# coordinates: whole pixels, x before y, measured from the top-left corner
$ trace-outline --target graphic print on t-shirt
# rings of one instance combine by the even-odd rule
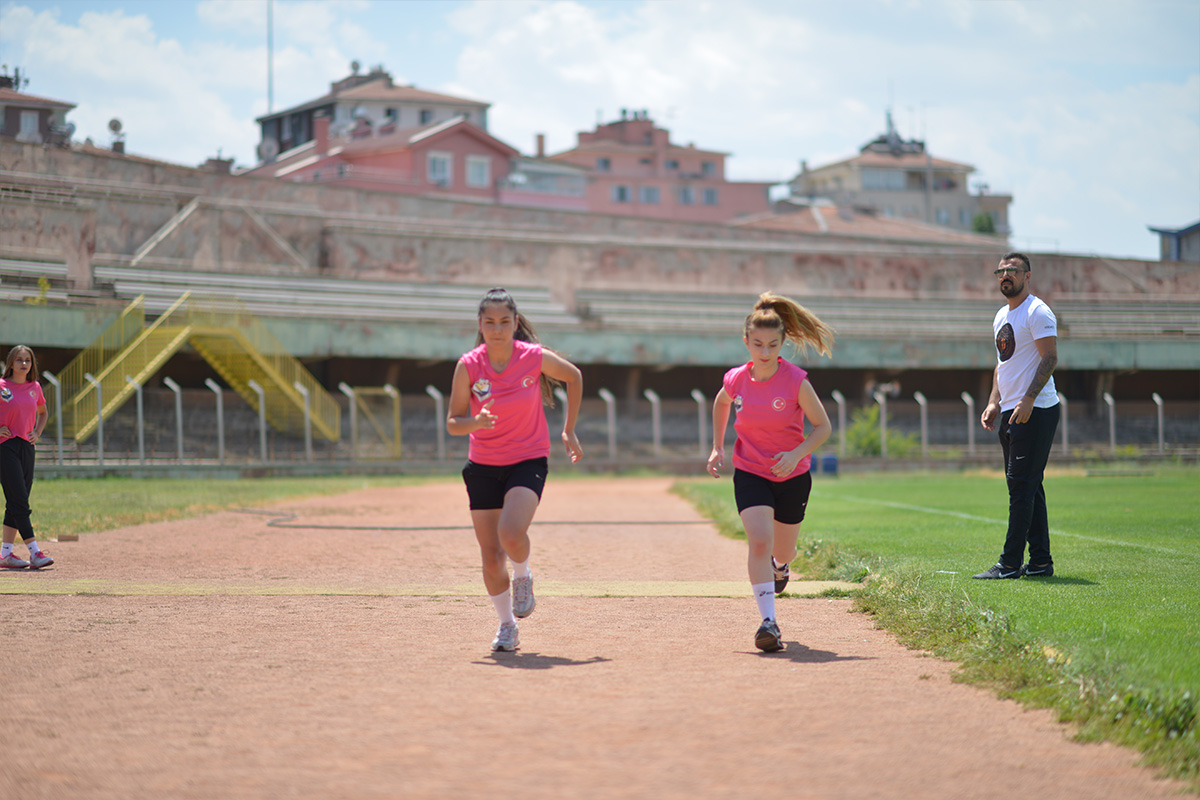
[[[7,403],[12,399],[13,395],[10,389],[6,387],[2,388],[4,389],[0,389],[0,400]]]
[[[486,400],[491,393],[491,382],[485,378],[481,378],[476,381],[472,387],[472,392],[480,402],[486,402]]]
[[[999,356],[1001,362],[1006,362],[1012,357],[1015,351],[1015,335],[1011,323],[1006,322],[1000,329],[996,336],[996,346]]]

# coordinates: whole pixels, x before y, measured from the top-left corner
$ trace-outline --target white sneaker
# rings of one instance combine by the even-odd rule
[[[35,553],[31,553],[29,565],[31,569],[35,570],[52,565],[55,561],[41,550]]]
[[[534,610],[536,603],[532,588],[533,584],[532,576],[526,577],[514,577],[512,581],[513,612],[515,617],[522,618],[528,617]]]
[[[519,635],[518,626],[514,623],[505,622],[500,625],[496,637],[492,643],[492,651],[515,651],[519,645]]]
[[[0,568],[15,569],[23,569],[30,566],[30,562],[24,560],[17,557],[15,553],[11,553],[0,560]]]

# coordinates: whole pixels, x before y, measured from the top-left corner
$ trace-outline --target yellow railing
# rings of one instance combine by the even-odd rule
[[[110,360],[145,329],[144,295],[139,295],[122,312],[96,339],[61,370],[57,376],[61,384],[64,412],[71,404],[73,398],[83,389],[91,390],[91,386],[83,377],[86,372],[96,376]],[[68,415],[64,413],[64,436],[73,436],[74,427],[68,423]],[[55,419],[54,393],[46,398],[51,419]]]
[[[122,405],[136,390],[126,379],[126,375],[139,384],[143,384],[158,371],[186,340],[189,332],[186,325],[178,325],[178,311],[188,301],[189,293],[185,293],[147,328],[143,328],[120,352],[112,355],[107,362],[99,366],[93,376],[101,384],[103,413],[106,418]],[[64,424],[67,429],[66,433],[79,441],[87,440],[97,427],[98,412],[94,386],[84,379],[85,385],[64,404]]]

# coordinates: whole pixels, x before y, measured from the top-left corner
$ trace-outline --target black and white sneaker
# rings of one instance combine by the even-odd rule
[[[784,645],[781,638],[781,634],[775,621],[771,619],[764,619],[762,624],[756,633],[755,640],[755,646],[759,649],[765,652],[775,652],[784,649]]]
[[[1021,577],[1022,573],[1022,568],[1009,568],[1000,563],[996,563],[991,569],[973,576],[976,579],[1016,579]]]
[[[774,591],[776,595],[781,594],[785,589],[788,583],[790,576],[789,564],[785,564],[781,566],[776,564],[772,556],[771,562],[774,580]]]
[[[1042,565],[1034,565],[1030,563],[1024,565],[1021,570],[1022,575],[1029,577],[1048,577],[1053,576],[1054,572],[1053,563]]]

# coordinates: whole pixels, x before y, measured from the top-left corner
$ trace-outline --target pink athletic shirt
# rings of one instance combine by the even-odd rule
[[[495,428],[478,430],[469,434],[469,458],[472,462],[492,466],[506,466],[530,459],[548,457],[550,448],[547,422],[543,407],[540,384],[542,369],[543,349],[540,344],[514,341],[512,357],[503,372],[495,372],[488,357],[485,343],[460,357],[460,362],[466,367],[471,388],[470,413],[475,416],[489,399],[493,401],[489,411],[498,417]]]
[[[7,378],[0,378],[0,425],[6,425],[12,433],[8,436],[0,437],[0,443],[16,436],[29,441],[35,425],[38,408],[45,407],[45,399],[40,383],[31,381],[19,383]]]
[[[735,468],[773,481],[780,482],[810,471],[811,455],[804,457],[791,474],[781,477],[771,474],[778,453],[793,449],[804,442],[804,413],[798,402],[800,388],[807,376],[806,370],[780,358],[778,369],[772,377],[762,382],[751,379],[751,363],[729,370],[723,378],[723,389],[733,400],[733,407],[736,412],[735,429],[737,435],[732,462]]]

